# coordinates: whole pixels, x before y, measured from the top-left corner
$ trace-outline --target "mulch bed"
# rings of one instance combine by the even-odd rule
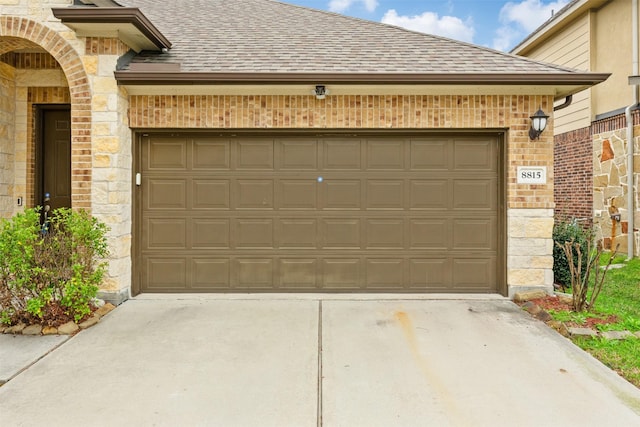
[[[585,312],[586,318],[585,323],[569,322],[565,322],[566,326],[577,327],[582,327],[596,329],[596,325],[602,325],[616,323],[620,320],[618,316],[614,315],[602,316],[595,313]],[[572,312],[573,310],[571,304],[555,296],[546,296],[546,297],[529,300],[533,303],[539,306],[543,311],[565,311]]]
[[[44,326],[58,327],[70,321],[74,321],[73,317],[66,314],[64,309],[56,302],[50,303],[42,309],[43,314],[42,319],[40,319],[25,312],[22,316],[16,316],[11,319],[11,326],[19,323],[23,323],[27,325],[33,325],[38,324]],[[76,323],[81,323],[89,318],[97,308],[91,305],[91,313],[85,316]]]

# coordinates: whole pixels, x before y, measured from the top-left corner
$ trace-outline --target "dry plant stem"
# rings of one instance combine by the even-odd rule
[[[606,265],[603,270],[596,269],[594,281],[594,287],[589,302],[588,307],[590,310],[593,306],[602,289],[606,275],[614,258],[616,257],[619,247],[619,243],[615,249],[612,253]],[[600,257],[602,251],[599,247],[598,256],[598,262],[594,265],[598,266]]]
[[[582,278],[582,249],[580,244],[573,241],[564,242],[564,245],[556,243],[564,251],[568,261],[571,276],[572,294],[572,306],[574,311],[578,312],[592,308],[603,287],[606,274],[611,264],[617,253],[619,245],[615,249],[610,258],[608,263],[602,271],[598,268],[603,250],[599,245],[593,250],[591,242],[588,242],[586,250],[589,255],[584,276]],[[589,283],[592,271],[594,271],[594,285],[589,299],[588,297]],[[576,265],[574,264],[574,252],[578,257]]]

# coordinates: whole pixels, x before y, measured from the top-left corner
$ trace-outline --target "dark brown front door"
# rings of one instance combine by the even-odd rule
[[[71,140],[70,109],[66,106],[53,108],[42,108],[40,117],[42,125],[40,159],[40,188],[36,205],[45,205],[45,199],[49,194],[49,204],[52,210],[62,207],[71,207]]]

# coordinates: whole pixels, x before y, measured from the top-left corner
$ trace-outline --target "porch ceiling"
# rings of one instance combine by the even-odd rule
[[[28,40],[15,37],[3,36],[0,39],[0,55],[15,51],[18,52],[45,52],[45,50],[38,45]]]

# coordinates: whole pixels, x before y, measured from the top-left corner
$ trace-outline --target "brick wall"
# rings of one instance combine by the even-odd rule
[[[0,56],[0,61],[19,69],[39,70],[44,69],[58,69],[61,67],[58,63],[50,54],[42,52],[10,52]]]
[[[121,56],[128,52],[130,48],[117,38],[97,37],[87,37],[85,40],[85,53],[88,55],[112,55]]]
[[[592,158],[593,154],[590,128],[584,128],[554,136],[554,173],[555,177],[554,198],[556,207],[555,214],[556,220],[580,218],[585,220],[590,224],[593,213],[593,163]]]

